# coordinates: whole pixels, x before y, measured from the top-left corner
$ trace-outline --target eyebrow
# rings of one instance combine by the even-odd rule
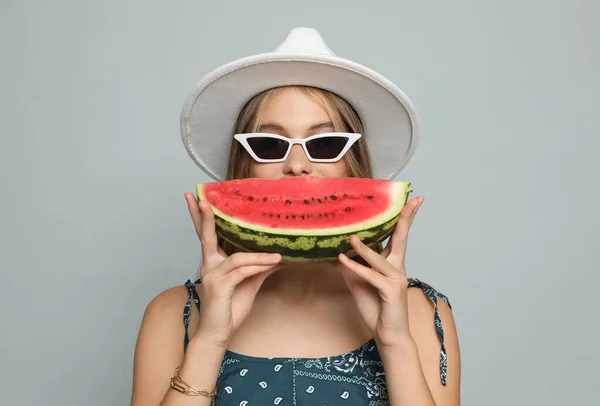
[[[280,124],[273,122],[267,122],[259,125],[259,132],[267,130],[274,131],[285,132],[285,129]],[[308,131],[314,131],[329,128],[333,129],[334,127],[332,122],[320,122],[322,123],[317,123],[309,127]]]
[[[258,131],[261,132],[267,130],[282,132],[285,132],[284,127],[279,124],[272,122],[267,122],[260,125]]]
[[[322,129],[329,128],[333,129],[334,127],[332,122],[321,122],[323,123],[319,123],[312,125],[309,129],[309,131],[314,131]]]

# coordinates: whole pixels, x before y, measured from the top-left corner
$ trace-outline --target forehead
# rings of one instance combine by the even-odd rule
[[[330,121],[331,119],[321,100],[314,96],[305,93],[293,88],[286,88],[278,91],[271,100],[265,104],[260,115],[260,122],[276,122],[282,125],[299,126],[309,127],[313,125],[317,122]]]

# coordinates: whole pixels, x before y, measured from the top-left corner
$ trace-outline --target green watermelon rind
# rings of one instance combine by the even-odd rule
[[[215,219],[218,234],[242,251],[249,252],[280,253],[284,262],[316,262],[336,260],[339,254],[343,253],[349,256],[354,256],[355,252],[350,244],[350,237],[355,234],[366,246],[373,247],[382,242],[393,232],[398,220],[399,215],[379,226],[364,230],[329,236],[301,235],[289,235],[283,236],[278,234],[259,232],[244,228],[217,217]]]
[[[411,183],[391,181],[389,191],[392,204],[384,213],[359,223],[355,223],[347,226],[318,229],[296,229],[271,228],[255,225],[226,215],[214,206],[210,205],[215,215],[216,231],[218,235],[242,251],[253,252],[280,253],[284,262],[316,262],[336,260],[340,252],[353,257],[355,253],[349,241],[351,235],[357,235],[366,246],[373,247],[382,242],[393,233],[399,217],[400,213],[412,191]],[[206,200],[203,191],[203,184],[199,184],[196,189],[199,200]]]

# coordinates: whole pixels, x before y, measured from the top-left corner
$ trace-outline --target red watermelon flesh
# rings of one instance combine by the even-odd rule
[[[352,224],[360,223],[384,213],[391,204],[390,181],[359,178],[340,178],[293,177],[282,180],[256,179],[258,178],[211,183],[204,186],[204,195],[211,204],[224,214],[251,224],[272,228],[283,228],[306,229],[341,227]]]

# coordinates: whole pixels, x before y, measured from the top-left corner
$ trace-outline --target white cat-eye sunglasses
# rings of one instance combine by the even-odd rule
[[[313,162],[324,163],[330,163],[339,161],[350,148],[361,136],[361,134],[354,133],[333,132],[318,134],[302,139],[293,139],[276,134],[262,133],[235,134],[234,138],[246,149],[253,159],[260,163],[271,163],[282,162],[286,160],[294,144],[302,145],[305,153],[309,160]]]

